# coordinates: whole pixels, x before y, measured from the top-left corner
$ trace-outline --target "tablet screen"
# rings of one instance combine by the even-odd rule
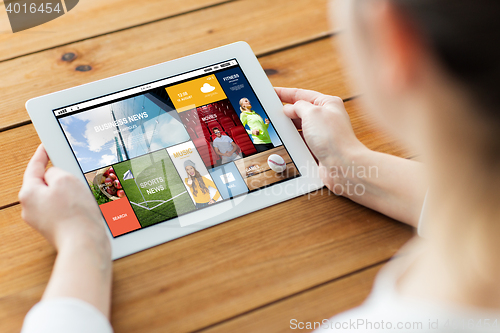
[[[240,67],[235,59],[217,64],[55,110],[54,113],[65,135],[113,236],[117,237],[218,203],[251,192],[300,176],[299,172]]]

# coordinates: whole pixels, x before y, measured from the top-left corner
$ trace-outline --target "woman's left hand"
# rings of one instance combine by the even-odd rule
[[[40,233],[59,250],[65,244],[71,244],[76,239],[88,238],[95,242],[101,242],[105,248],[109,247],[109,241],[106,236],[101,214],[98,207],[89,190],[83,183],[74,176],[67,172],[55,167],[46,170],[49,160],[44,147],[40,145],[26,168],[22,187],[19,193],[19,197],[22,209],[22,217],[26,222]]]
[[[61,298],[76,298],[84,301],[94,306],[109,318],[112,274],[111,253],[111,245],[106,233],[101,213],[95,200],[86,185],[74,176],[64,170],[54,167],[46,169],[49,159],[45,150],[41,144],[26,167],[22,188],[19,197],[22,208],[22,216],[25,221],[44,236],[58,251],[55,265],[49,282],[43,295],[43,299]]]

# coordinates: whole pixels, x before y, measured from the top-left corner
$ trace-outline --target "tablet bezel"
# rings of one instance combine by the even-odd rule
[[[199,211],[195,211],[167,221],[114,238],[103,219],[112,247],[112,258],[116,259],[132,254],[255,211],[322,188],[323,184],[319,177],[317,165],[293,124],[282,112],[282,104],[250,46],[243,41],[232,44],[101,80],[31,99],[26,104],[26,108],[38,134],[53,164],[58,167],[70,172],[86,184],[85,178],[53,112],[56,109],[159,80],[232,59],[236,59],[285,146],[300,172],[301,176],[269,187],[225,201]],[[182,227],[180,219],[187,219],[195,223]]]

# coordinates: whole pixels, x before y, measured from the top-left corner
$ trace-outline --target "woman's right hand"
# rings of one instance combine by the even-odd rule
[[[314,91],[291,88],[274,88],[283,103],[287,103],[283,110],[286,115],[293,120],[297,128],[301,129],[306,143],[319,162],[320,175],[325,185],[334,192],[334,185],[338,183],[343,184],[345,180],[339,170],[345,170],[352,164],[352,156],[359,152],[368,150],[356,137],[342,99],[338,97],[325,95]]]
[[[307,90],[283,88],[274,88],[283,103],[291,103],[284,106],[284,113],[293,120],[298,129],[302,129],[303,136],[308,146],[319,162],[319,174],[324,184],[333,192],[339,195],[343,195],[365,206],[395,219],[417,227],[424,198],[428,187],[424,170],[420,163],[371,150],[364,146],[356,137],[342,99]],[[358,193],[352,187],[361,185]],[[371,174],[372,166],[375,171]]]

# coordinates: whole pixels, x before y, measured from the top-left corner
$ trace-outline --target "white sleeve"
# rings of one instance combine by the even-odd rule
[[[36,304],[28,313],[25,318],[21,333],[65,333],[69,332],[74,333],[112,333],[113,330],[106,316],[90,304],[82,300],[74,298],[55,298],[57,299],[44,300]]]

